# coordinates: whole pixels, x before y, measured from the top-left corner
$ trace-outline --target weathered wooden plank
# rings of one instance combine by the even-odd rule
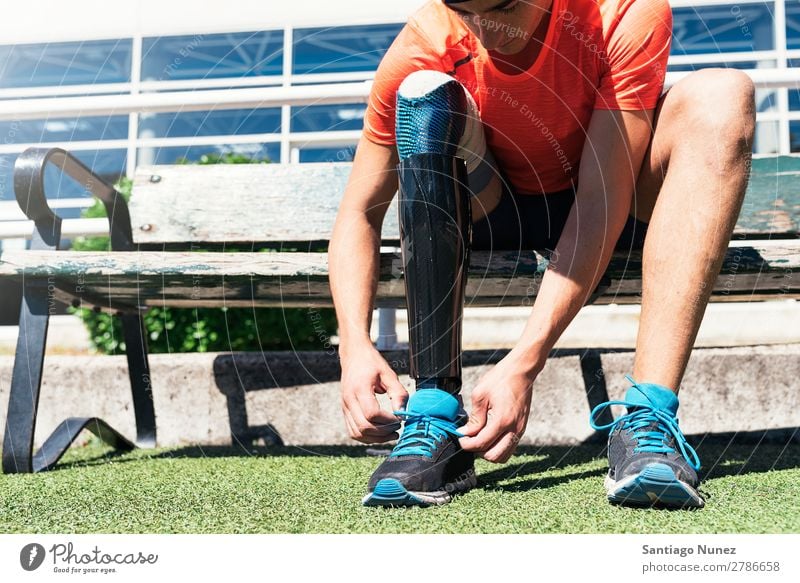
[[[265,164],[241,165],[181,165],[141,168],[137,171],[130,206],[134,239],[139,244],[184,243],[280,242],[329,240],[338,207],[350,174],[351,163],[316,163],[297,165]],[[398,239],[396,203],[388,209],[383,231],[385,240]]]
[[[25,278],[45,278],[62,291],[95,303],[99,297],[106,306],[145,305],[231,305],[331,306],[326,254],[316,253],[214,253],[146,252],[112,253],[53,251],[11,251],[0,252],[0,277]],[[715,300],[748,299],[800,296],[800,240],[778,243],[768,241],[730,248],[714,288]],[[467,305],[527,305],[535,297],[547,261],[533,252],[476,252],[472,254],[467,293]],[[615,255],[607,271],[611,283],[603,298],[605,302],[636,303],[641,290],[641,258],[639,253]],[[404,296],[403,265],[399,253],[383,253],[381,259],[378,305],[402,305]]]
[[[156,281],[145,281],[138,284],[111,279],[110,284],[81,283],[80,293],[74,294],[75,282],[56,279],[55,284],[66,296],[77,295],[88,304],[114,309],[122,309],[133,306],[211,307],[333,307],[327,283],[319,280],[279,282],[226,279],[211,287],[167,280],[161,288]],[[510,279],[488,276],[479,281],[471,280],[467,287],[466,305],[472,307],[531,306],[538,291],[538,280],[527,278]],[[757,277],[744,273],[731,281],[719,280],[710,301],[755,301],[796,297],[800,291],[796,276],[789,280],[780,276]],[[596,303],[639,304],[640,300],[641,280],[631,279],[618,286],[613,282],[611,287]],[[402,281],[380,281],[376,307],[406,307]]]
[[[128,279],[138,277],[174,277],[185,281],[209,277],[240,277],[299,279],[328,277],[327,255],[323,253],[291,252],[235,252],[227,253],[205,252],[98,252],[2,250],[0,254],[0,276],[59,277],[82,277],[87,281],[107,278]],[[722,268],[722,274],[800,271],[800,240],[754,242],[746,244],[737,243],[728,249]],[[533,251],[478,251],[471,254],[470,277],[479,277],[483,274],[510,277],[525,277],[540,274],[548,261]],[[641,252],[635,251],[629,253],[615,253],[606,272],[613,278],[625,279],[638,277],[641,271]],[[402,278],[403,266],[399,252],[381,253],[381,278]]]
[[[0,254],[0,276],[75,278],[80,277],[87,282],[93,282],[145,280],[149,278],[169,278],[182,282],[220,278],[280,278],[287,281],[291,280],[328,277],[327,255],[322,253],[290,252],[247,252],[243,253],[187,252],[83,252],[59,251],[2,250]],[[537,273],[537,255],[533,252],[518,253],[514,252],[503,253],[475,252],[471,264],[471,274],[479,275],[486,273],[511,277]],[[383,253],[381,259],[382,278],[402,278],[402,263],[399,253]]]
[[[142,167],[137,172],[131,206],[134,240],[140,244],[184,243],[299,242],[329,240],[337,209],[349,177],[351,163],[322,163],[295,165],[268,164],[195,166],[185,165]],[[736,235],[777,236],[800,233],[800,158],[791,156],[754,159],[749,188],[736,229]],[[384,240],[398,240],[397,206],[394,201],[387,211],[382,234]]]
[[[193,166],[159,166],[140,168],[137,173],[131,205],[134,239],[141,244],[321,241],[329,239],[338,207],[350,174],[350,163],[324,163],[296,165],[268,164]],[[791,156],[754,159],[750,184],[736,229],[737,234],[777,235],[800,232],[800,159]],[[396,240],[398,235],[396,202],[387,211],[382,234],[384,240]]]

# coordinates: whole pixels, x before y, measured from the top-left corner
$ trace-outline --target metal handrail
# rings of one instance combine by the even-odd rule
[[[280,87],[244,88],[196,91],[174,91],[170,92],[30,99],[17,99],[0,101],[0,121],[16,121],[49,117],[53,118],[81,116],[121,115],[137,112],[144,113],[186,112],[194,111],[267,108],[285,105],[317,105],[366,102],[373,81],[362,81],[353,83]]]
[[[185,112],[194,111],[266,108],[270,107],[356,103],[366,103],[372,84],[372,80],[358,82],[304,86],[221,89],[190,91],[172,91],[123,95],[109,95],[28,99],[14,99],[0,101],[0,121],[15,121],[48,117],[62,117],[99,115],[122,115],[136,112],[143,113]],[[800,88],[800,68],[784,69],[759,69],[741,70],[752,78],[757,88],[766,89],[787,88]],[[666,74],[665,88],[673,85],[691,72],[670,72]]]

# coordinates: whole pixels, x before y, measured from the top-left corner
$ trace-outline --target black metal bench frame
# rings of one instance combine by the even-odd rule
[[[154,447],[156,443],[156,426],[146,336],[140,309],[136,306],[109,305],[100,298],[88,298],[85,292],[72,295],[64,288],[41,277],[23,279],[23,297],[20,311],[18,340],[12,378],[2,454],[3,473],[33,473],[53,469],[84,428],[115,449],[124,451],[139,447]],[[94,305],[95,309],[107,311],[120,318],[123,330],[136,426],[136,439],[134,444],[102,419],[95,417],[73,417],[63,420],[34,454],[33,447],[51,303],[56,292],[60,299],[77,306],[80,300]],[[133,242],[131,220],[127,203],[119,192],[66,151],[58,148],[30,148],[18,157],[14,172],[14,185],[17,201],[34,226],[30,250],[59,250],[62,220],[48,205],[43,178],[48,165],[55,165],[103,203],[108,217],[112,251],[134,251],[138,248]],[[598,355],[591,351],[581,355],[580,360],[590,406],[608,400],[604,377],[596,373],[600,364]],[[233,431],[233,441],[246,440],[251,428],[243,427]],[[599,296],[606,287],[601,285],[593,296]],[[272,443],[281,444],[280,438],[275,434]]]
[[[19,333],[13,370],[2,456],[3,473],[29,473],[52,469],[83,429],[87,429],[117,450],[130,450],[136,446],[153,447],[156,441],[156,426],[146,342],[141,314],[136,305],[126,309],[115,308],[114,313],[122,321],[136,425],[136,440],[134,444],[103,420],[95,417],[71,417],[62,421],[37,452],[32,452],[51,305],[54,298],[55,285],[43,278],[24,278],[19,323]],[[15,165],[14,186],[17,202],[34,225],[30,248],[36,250],[59,250],[62,220],[48,205],[44,183],[45,170],[51,163],[81,185],[104,204],[109,220],[111,247],[113,251],[133,251],[131,224],[127,203],[119,192],[64,150],[32,148],[20,155]]]

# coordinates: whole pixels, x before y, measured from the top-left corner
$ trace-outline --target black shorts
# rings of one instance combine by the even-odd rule
[[[544,253],[555,248],[575,199],[574,189],[545,194],[521,194],[515,193],[504,187],[498,206],[487,215],[473,225],[472,250],[528,250],[533,249]],[[629,215],[620,237],[616,245],[616,250],[642,249],[648,224]]]

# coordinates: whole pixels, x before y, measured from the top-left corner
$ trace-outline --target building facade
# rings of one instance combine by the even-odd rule
[[[132,0],[127,8],[112,12],[93,0],[82,0],[95,16],[66,13],[41,30],[30,24],[31,30],[21,36],[9,28],[2,37],[15,41],[0,46],[0,100],[7,101],[62,97],[93,97],[167,92],[264,87],[289,87],[370,80],[388,46],[420,0],[382,3],[353,0],[335,5],[318,0],[297,0],[288,7],[270,1],[230,0],[231,14],[200,14],[183,0],[160,10],[152,0]],[[13,200],[11,177],[15,156],[32,144],[50,144],[68,148],[98,173],[111,180],[132,172],[137,165],[197,160],[208,154],[235,153],[258,159],[287,162],[350,161],[363,123],[364,104],[338,104],[291,106],[201,111],[88,115],[0,121],[0,202]],[[750,69],[785,69],[800,65],[800,0],[696,0],[673,0],[674,32],[669,71],[684,71],[716,66]],[[759,90],[756,154],[800,152],[800,90],[786,88]],[[58,196],[81,196],[80,189],[63,185]]]

